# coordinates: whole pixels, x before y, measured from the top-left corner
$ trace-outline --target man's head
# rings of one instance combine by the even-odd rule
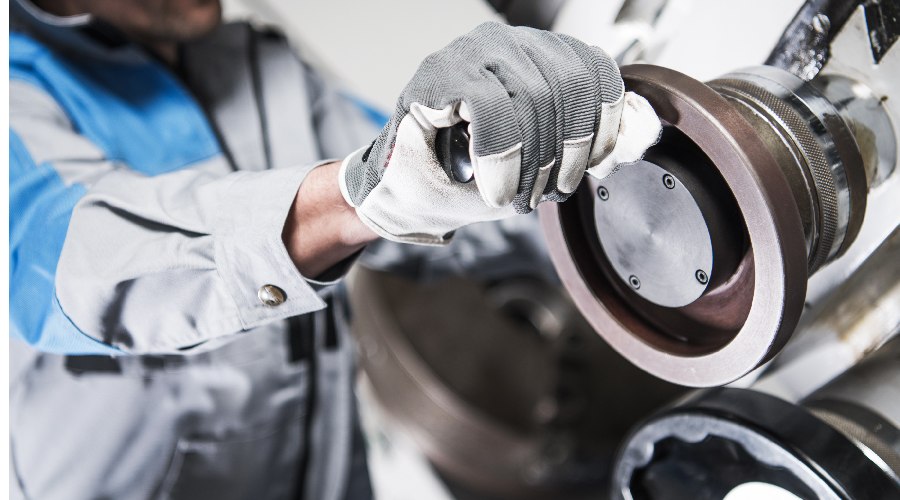
[[[144,43],[153,44],[187,41],[206,34],[216,27],[221,20],[221,0],[38,0],[37,4],[48,12],[59,15],[71,15],[88,13],[99,19],[112,25],[128,35]]]

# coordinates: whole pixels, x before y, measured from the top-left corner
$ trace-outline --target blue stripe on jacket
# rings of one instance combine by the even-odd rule
[[[76,131],[99,147],[108,159],[150,176],[182,169],[220,154],[221,149],[209,123],[199,105],[168,70],[150,58],[130,64],[97,60],[67,60],[24,34],[9,33],[10,78],[25,81],[46,91],[66,112]],[[66,186],[51,163],[36,165],[25,144],[15,130],[10,129],[10,320],[11,334],[44,351],[71,354],[114,353],[118,351],[83,334],[65,315],[59,305],[55,291],[55,273],[73,209],[86,190],[79,183]],[[42,152],[41,156],[56,156],[51,152]]]
[[[53,167],[47,164],[35,165],[20,139],[14,132],[10,132],[9,148],[10,202],[9,208],[10,280],[10,333],[43,351],[71,353],[113,353],[118,351],[85,335],[63,314],[56,297],[54,280],[57,262],[61,252],[72,210],[85,191],[81,185],[66,187]]]

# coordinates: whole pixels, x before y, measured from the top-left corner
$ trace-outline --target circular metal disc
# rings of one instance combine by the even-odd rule
[[[788,340],[798,321],[805,297],[807,278],[807,259],[801,219],[788,182],[774,158],[752,127],[726,99],[703,83],[670,69],[649,65],[632,65],[621,68],[627,89],[646,97],[665,125],[677,128],[707,156],[729,187],[742,217],[749,239],[752,274],[746,281],[752,289],[751,305],[739,329],[711,347],[682,340],[689,335],[674,335],[649,322],[616,289],[608,278],[594,248],[598,247],[596,229],[587,219],[592,218],[593,193],[583,184],[567,203],[544,203],[539,211],[553,262],[562,281],[589,322],[618,352],[643,369],[669,381],[689,386],[710,386],[726,384],[746,374],[775,355]],[[724,312],[733,304],[725,302],[721,307]]]
[[[601,181],[593,181],[605,194],[594,202],[594,220],[601,245],[620,279],[647,300],[665,307],[679,307],[692,303],[705,291],[712,270],[713,252],[709,231],[702,213],[690,192],[679,180],[661,167],[643,160],[618,171]]]

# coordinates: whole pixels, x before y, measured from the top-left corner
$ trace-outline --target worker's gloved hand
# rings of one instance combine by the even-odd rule
[[[439,244],[447,242],[455,229],[468,224],[528,212],[542,201],[562,201],[573,193],[586,171],[598,177],[605,177],[620,164],[638,160],[659,137],[660,123],[649,104],[642,98],[625,90],[616,64],[605,52],[567,36],[533,29],[487,23],[426,58],[401,95],[394,115],[373,144],[350,155],[343,163],[340,175],[341,192],[363,221],[382,237],[408,243]],[[470,154],[474,168],[474,182],[465,184],[453,180],[440,163],[434,149],[436,131],[463,121],[469,122]]]

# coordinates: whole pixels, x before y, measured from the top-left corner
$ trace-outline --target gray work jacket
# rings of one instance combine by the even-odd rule
[[[378,129],[359,107],[341,95],[295,55],[282,35],[245,24],[226,24],[205,39],[182,47],[180,70],[171,71],[114,32],[85,18],[53,18],[29,4],[13,2],[10,67],[11,203],[11,497],[64,500],[95,498],[334,499],[371,497],[353,397],[353,353],[340,294],[333,284],[301,277],[288,258],[280,237],[285,217],[304,175],[324,158],[338,158],[372,139]],[[288,298],[275,306],[262,303],[257,293],[265,284],[278,286]],[[330,271],[332,280],[343,274],[344,265]]]

